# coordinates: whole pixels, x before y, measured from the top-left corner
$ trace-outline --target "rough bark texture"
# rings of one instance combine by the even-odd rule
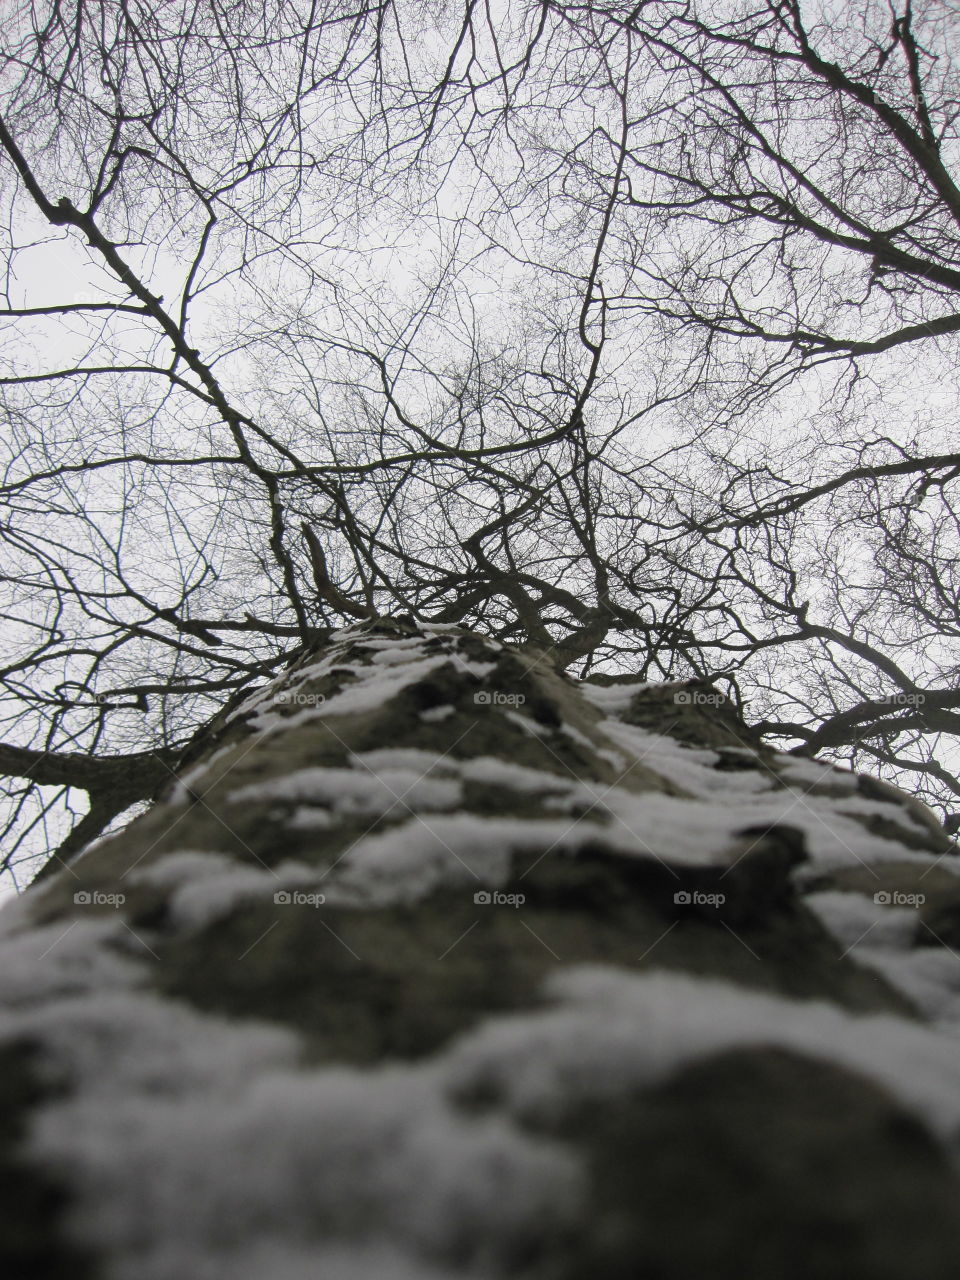
[[[953,844],[924,807],[876,781],[764,748],[710,685],[581,684],[557,673],[545,652],[510,649],[462,631],[381,620],[350,628],[219,720],[150,811],[26,894],[0,916],[0,1157],[5,1275],[210,1280],[324,1278],[573,1277],[952,1277],[960,1256],[959,1130],[960,889]]]

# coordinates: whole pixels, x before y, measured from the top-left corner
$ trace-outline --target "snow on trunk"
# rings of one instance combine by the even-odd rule
[[[923,806],[877,781],[762,747],[710,684],[579,683],[555,672],[546,653],[509,648],[470,633],[393,620],[353,626],[220,717],[151,810],[0,913],[0,1154],[3,1275],[123,1280],[439,1280],[452,1277],[865,1277],[952,1276],[960,1253],[957,1158],[960,1129],[960,883],[953,845]]]

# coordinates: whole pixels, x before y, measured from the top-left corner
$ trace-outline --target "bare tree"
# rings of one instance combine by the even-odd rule
[[[956,480],[957,93],[951,6],[642,3],[209,2],[11,4],[0,79],[0,194],[3,202],[2,745],[8,801],[4,866],[20,882],[44,872],[0,918],[0,1257],[8,1274],[144,1280],[372,1280],[578,1280],[582,1275],[873,1280],[956,1274],[960,902],[950,832],[916,796],[949,811],[960,793]]]
[[[4,53],[1,143],[5,154],[7,374],[2,381],[9,450],[3,481],[4,611],[12,656],[3,668],[10,867],[65,839],[68,854],[132,802],[146,799],[225,700],[270,677],[344,618],[405,613],[551,649],[560,668],[666,678],[723,673],[733,696],[780,742],[879,768],[948,810],[958,789],[953,753],[957,589],[950,390],[924,408],[888,402],[906,367],[896,353],[923,351],[918,378],[943,377],[955,337],[954,77],[948,7],[847,9],[842,22],[792,6],[532,5],[501,14],[471,6],[277,7],[167,5],[14,9]],[[77,792],[89,794],[89,813],[70,835]]]

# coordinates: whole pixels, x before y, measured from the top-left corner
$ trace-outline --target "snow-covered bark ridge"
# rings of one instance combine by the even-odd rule
[[[150,811],[2,913],[0,941],[0,1163],[20,1190],[7,1206],[7,1273],[174,1280],[516,1276],[570,1279],[584,1274],[861,1276],[952,1275],[960,1252],[955,1141],[960,1130],[960,959],[952,952],[960,895],[952,844],[925,809],[877,782],[761,747],[710,685],[580,684],[556,672],[547,653],[515,650],[455,629],[381,620],[344,631],[219,720]],[[691,1227],[683,1182],[711,1198]]]

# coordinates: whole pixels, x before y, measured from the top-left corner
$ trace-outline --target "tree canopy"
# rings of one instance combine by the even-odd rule
[[[959,12],[949,3],[635,3],[319,2],[42,3],[7,5],[0,96],[0,198],[3,202],[3,717],[0,768],[7,776],[7,868],[32,869],[42,848],[76,848],[155,786],[218,709],[347,619],[401,613],[541,646],[573,673],[626,672],[651,680],[718,674],[769,740],[895,776],[944,811],[956,806],[960,605],[957,524],[957,335],[960,331]]]

